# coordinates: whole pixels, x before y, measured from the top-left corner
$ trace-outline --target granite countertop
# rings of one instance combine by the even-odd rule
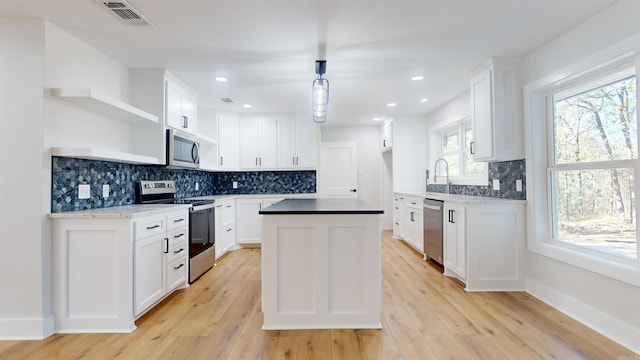
[[[188,209],[192,206],[188,204],[150,204],[148,205],[129,205],[74,211],[55,213],[48,214],[48,218],[57,219],[92,218],[131,218],[141,216],[145,216],[157,214],[174,210]]]
[[[283,215],[314,214],[382,214],[383,210],[363,201],[356,199],[328,199],[323,198],[319,199],[286,199],[260,210],[258,214],[267,215]]]
[[[394,192],[397,194],[440,200],[447,202],[467,204],[497,204],[502,203],[515,204],[517,203],[526,204],[526,200],[519,200],[490,197],[479,196],[463,195],[443,193],[431,192]]]

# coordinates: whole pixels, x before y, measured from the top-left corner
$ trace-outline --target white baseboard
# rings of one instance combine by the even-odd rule
[[[637,339],[640,339],[640,329],[611,316],[576,299],[559,292],[555,289],[528,278],[526,282],[526,291],[530,294],[561,312],[582,323],[592,329],[635,352],[640,354],[640,344]]]
[[[40,340],[48,337],[55,333],[54,317],[50,316],[45,318],[17,319],[0,319],[0,340]]]

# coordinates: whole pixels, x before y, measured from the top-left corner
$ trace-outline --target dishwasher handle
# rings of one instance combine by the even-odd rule
[[[434,210],[439,211],[443,208],[441,206],[437,206],[424,204],[423,203],[423,207],[426,209]]]

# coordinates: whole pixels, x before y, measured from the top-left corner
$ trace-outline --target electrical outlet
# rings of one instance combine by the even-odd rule
[[[233,189],[237,189],[238,187],[238,183],[237,181],[233,181],[232,185]]]
[[[199,189],[199,182],[196,182],[195,185],[195,190],[198,191]]]
[[[498,191],[500,190],[500,180],[498,179],[494,179],[493,182],[493,190]]]
[[[517,192],[521,192],[523,190],[522,187],[522,181],[521,179],[517,179],[516,182],[516,190]]]
[[[81,199],[89,199],[90,197],[90,185],[88,184],[82,184],[78,185],[78,198]]]
[[[109,198],[110,188],[109,184],[103,184],[102,191],[102,197],[105,198]]]

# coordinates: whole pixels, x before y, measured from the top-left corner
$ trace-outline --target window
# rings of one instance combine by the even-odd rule
[[[637,259],[636,206],[637,181],[635,177],[640,173],[638,154],[636,79],[634,67],[624,69],[575,83],[571,86],[553,91],[548,98],[551,138],[548,165],[549,193],[551,212],[551,229],[553,241],[598,251],[625,258]]]
[[[436,158],[441,158],[446,160],[448,165],[448,174],[453,183],[460,184],[470,184],[487,185],[487,168],[486,163],[479,162],[475,162],[468,146],[472,141],[472,131],[470,119],[468,118],[460,122],[444,128],[438,132],[440,147]],[[436,170],[440,182],[444,182],[444,177],[440,177],[447,174],[444,162],[439,162]]]

